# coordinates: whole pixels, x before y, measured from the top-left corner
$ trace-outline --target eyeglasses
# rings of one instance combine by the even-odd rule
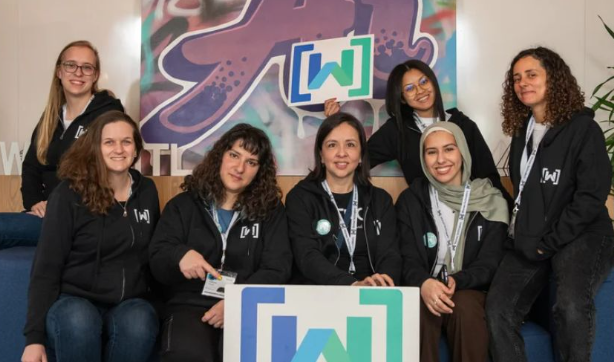
[[[414,97],[417,93],[418,86],[423,90],[431,87],[429,79],[425,76],[421,78],[420,78],[417,85],[412,83],[405,85],[403,89],[404,93],[405,93],[410,96]]]
[[[85,64],[80,66],[73,62],[64,62],[61,64],[63,70],[68,73],[76,73],[77,69],[81,69],[82,74],[85,75],[90,76],[88,75],[93,75],[96,69],[93,65],[89,64]]]

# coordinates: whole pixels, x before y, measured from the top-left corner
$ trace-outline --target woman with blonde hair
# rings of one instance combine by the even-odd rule
[[[36,245],[39,237],[42,219],[46,214],[47,199],[55,187],[60,183],[56,174],[60,158],[87,129],[92,121],[105,112],[112,110],[124,111],[121,103],[108,91],[98,89],[98,81],[100,74],[100,60],[96,48],[88,41],[81,40],[69,43],[61,51],[55,63],[47,105],[33,133],[30,146],[23,161],[21,190],[24,209],[24,213],[0,213],[0,248],[23,245]]]

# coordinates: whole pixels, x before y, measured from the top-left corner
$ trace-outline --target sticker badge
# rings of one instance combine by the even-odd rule
[[[432,248],[436,246],[437,244],[437,237],[431,232],[427,232],[423,237],[424,244],[429,248]]]
[[[318,234],[323,236],[328,234],[330,232],[331,228],[331,224],[328,220],[324,219],[322,219],[318,221],[316,226],[316,230]]]

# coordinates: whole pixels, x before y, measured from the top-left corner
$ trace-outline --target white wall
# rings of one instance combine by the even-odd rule
[[[88,39],[98,47],[102,61],[101,87],[111,88],[122,101],[131,116],[138,119],[139,112],[140,36],[140,14],[141,2],[137,0],[110,0],[106,1],[84,0],[0,0],[0,129],[0,142],[27,142],[45,104],[55,59],[61,48],[69,42],[78,39]],[[610,39],[598,19],[598,14],[614,28],[614,0],[457,0],[458,106],[478,123],[497,159],[508,142],[501,132],[499,106],[503,77],[511,59],[519,50],[536,45],[548,46],[558,51],[570,65],[580,84],[589,96],[596,84],[608,77],[605,65],[614,65],[614,41]]]

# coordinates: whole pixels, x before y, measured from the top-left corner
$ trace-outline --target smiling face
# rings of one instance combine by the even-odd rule
[[[220,177],[226,190],[227,198],[233,199],[244,191],[251,183],[254,179],[260,167],[258,156],[249,152],[242,147],[243,139],[236,140],[231,148],[223,154],[222,162],[220,168]]]
[[[326,170],[326,179],[330,184],[335,183],[342,183],[354,177],[354,173],[360,162],[361,158],[361,150],[360,137],[357,130],[349,124],[345,122],[340,124],[329,133],[323,142],[320,151],[320,156]]]
[[[111,173],[117,173],[119,174],[127,172],[136,157],[136,148],[133,134],[134,128],[125,121],[116,121],[118,122],[109,123],[102,128],[101,139],[101,153],[107,169]]]
[[[96,63],[96,56],[92,50],[86,47],[78,46],[68,48],[63,54],[60,65],[57,70],[57,75],[60,80],[66,97],[74,97],[91,96],[93,87],[98,78],[98,69],[95,69],[93,75],[84,75],[82,68],[77,68],[74,73],[67,72],[62,64],[74,64],[78,66],[90,66],[95,68]]]
[[[540,61],[530,56],[526,56],[517,61],[513,68],[514,90],[518,98],[525,106],[529,107],[536,113],[545,111],[546,104],[547,78],[546,71]]]
[[[408,105],[413,108],[418,115],[422,117],[433,117],[434,115],[435,93],[433,84],[427,76],[418,69],[409,69],[404,75],[402,81],[402,94],[403,98]]]
[[[461,153],[457,145],[453,135],[445,131],[436,131],[428,135],[424,142],[424,159],[425,165],[429,173],[439,182],[446,185],[461,185],[462,171],[463,162]]]

